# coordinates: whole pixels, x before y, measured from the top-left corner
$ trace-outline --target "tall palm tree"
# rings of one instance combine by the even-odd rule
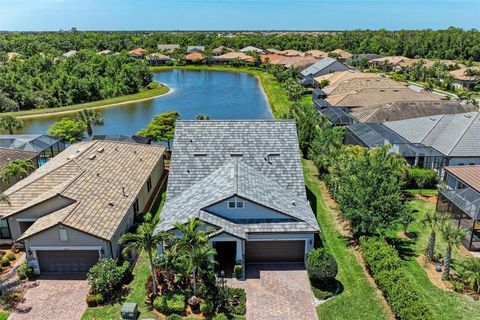
[[[171,233],[167,232],[161,232],[155,233],[154,230],[159,221],[159,217],[154,217],[148,212],[145,216],[145,222],[139,226],[136,233],[127,233],[121,236],[119,243],[126,244],[125,250],[128,251],[133,249],[139,252],[144,249],[147,253],[149,258],[150,268],[152,278],[153,292],[156,297],[157,294],[157,281],[154,266],[153,254],[156,250],[158,245],[161,245],[164,249],[165,242],[171,239]]]
[[[1,117],[0,118],[0,129],[3,130],[8,131],[10,135],[13,135],[14,130],[18,130],[22,128],[24,123],[20,120],[10,115],[5,115]]]
[[[427,248],[426,253],[427,258],[429,261],[433,261],[436,241],[436,233],[441,225],[445,220],[445,215],[437,213],[437,212],[433,210],[426,213],[421,222],[423,226],[430,229],[430,234]]]
[[[469,284],[471,288],[477,292],[480,292],[480,259],[478,258],[469,258],[462,263],[462,276]]]
[[[102,114],[98,112],[90,110],[91,109],[82,109],[81,111],[77,112],[77,116],[78,120],[84,123],[87,129],[88,136],[92,136],[93,132],[93,130],[92,126],[103,126],[104,124],[104,120]]]
[[[20,177],[22,179],[31,172],[36,169],[32,161],[27,159],[18,159],[11,162],[6,166],[2,169],[1,173],[2,181],[7,184],[9,184],[12,178],[16,177]]]
[[[187,257],[190,262],[192,268],[193,290],[194,295],[196,295],[196,289],[197,275],[207,269],[209,264],[209,256],[215,255],[216,253],[215,249],[208,247],[209,231],[198,230],[204,223],[195,218],[191,218],[184,224],[177,222],[173,225],[183,234],[183,237],[179,239],[177,244],[180,250],[182,250],[188,254]]]
[[[444,268],[442,277],[445,279],[450,279],[451,264],[452,260],[451,253],[452,255],[452,249],[458,247],[461,243],[462,239],[466,236],[466,231],[462,228],[455,227],[450,221],[446,220],[440,225],[440,230],[442,237],[446,244],[446,248],[444,260]]]

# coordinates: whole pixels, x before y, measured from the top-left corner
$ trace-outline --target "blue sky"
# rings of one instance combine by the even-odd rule
[[[439,29],[451,26],[480,29],[480,0],[320,0],[159,0],[0,0],[0,30],[56,30],[76,27],[81,30],[253,30],[340,30],[364,28],[377,29],[381,28],[392,29]]]

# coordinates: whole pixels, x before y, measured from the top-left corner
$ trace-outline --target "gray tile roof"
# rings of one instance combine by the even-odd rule
[[[455,157],[480,157],[480,151],[480,117],[478,112],[471,112],[460,114],[448,114],[431,116],[405,120],[386,122],[385,125],[399,134],[412,143],[421,143],[427,146],[430,146],[446,156]]]
[[[295,123],[290,120],[252,120],[248,121],[177,121],[167,191],[167,200],[160,216],[165,220],[157,229],[169,229],[174,221],[185,221],[190,217],[198,217],[202,209],[234,195],[239,196],[285,214],[291,225],[283,225],[286,230],[315,232],[319,230],[315,217],[306,199],[306,195]],[[265,230],[270,226],[271,230],[280,228],[274,223],[265,223]],[[243,225],[244,232],[248,232],[248,225]],[[227,229],[226,225],[222,223],[221,227]]]
[[[158,226],[158,230],[169,230],[175,221],[186,221],[190,217],[202,218],[206,214],[200,214],[202,210],[208,212],[208,207],[232,196],[238,196],[284,214],[286,223],[290,221],[289,228],[282,228],[292,231],[308,231],[313,232],[318,231],[318,224],[307,200],[286,189],[278,183],[266,177],[246,164],[240,159],[235,157],[208,176],[172,199],[166,201],[161,213],[162,223]],[[204,221],[222,228],[229,233],[242,237],[236,229],[241,228],[244,232],[248,232],[249,224],[229,223],[221,222],[226,220],[220,217],[215,217]],[[271,232],[278,229],[275,223],[263,223],[263,230]]]
[[[188,46],[187,48],[187,52],[204,52],[205,50],[205,46]]]
[[[315,74],[320,71],[337,61],[338,60],[328,57],[322,59],[316,63],[305,69],[301,71],[301,75],[305,77],[310,75]]]

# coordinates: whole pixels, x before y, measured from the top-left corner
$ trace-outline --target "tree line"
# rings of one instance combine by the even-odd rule
[[[417,57],[445,59],[460,59],[480,61],[480,34],[477,29],[466,30],[452,27],[444,30],[401,30],[397,31],[379,30],[363,30],[317,33],[294,33],[286,34],[264,33],[238,33],[233,35],[223,36],[215,32],[82,32],[76,30],[57,32],[0,32],[0,51],[8,52],[12,51],[28,56],[36,55],[41,52],[45,54],[59,55],[70,50],[93,49],[98,51],[107,49],[119,52],[140,47],[153,51],[157,51],[157,45],[163,43],[174,43],[179,44],[184,48],[189,45],[204,45],[211,49],[221,46],[225,46],[235,49],[239,49],[250,45],[265,49],[272,48],[283,50],[287,49],[306,50],[317,49],[329,51],[339,48],[355,53],[374,53],[386,55],[401,55],[413,58]]]
[[[52,56],[37,54],[27,57],[13,59],[8,61],[5,55],[0,56],[0,112],[6,112],[20,110],[51,108],[100,100],[128,94],[137,93],[150,83],[153,75],[149,70],[146,62],[133,59],[126,54],[121,54],[109,56],[99,55],[92,50],[85,49],[78,52],[75,56],[65,59],[56,59]]]

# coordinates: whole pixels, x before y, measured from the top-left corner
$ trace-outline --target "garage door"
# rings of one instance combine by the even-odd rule
[[[67,251],[38,251],[36,252],[40,268],[40,272],[43,274],[48,273],[59,273],[63,274],[82,273],[86,273],[90,268],[93,265],[98,261],[100,252],[91,250],[69,250]]]
[[[249,263],[278,262],[304,262],[305,242],[304,240],[298,240],[294,241],[246,241],[246,262]]]

